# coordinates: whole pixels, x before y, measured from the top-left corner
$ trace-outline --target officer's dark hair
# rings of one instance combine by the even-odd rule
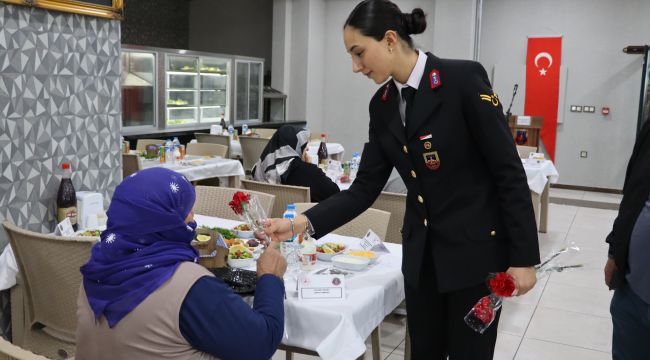
[[[424,11],[420,8],[413,9],[411,13],[402,13],[398,6],[389,0],[364,0],[353,9],[343,27],[349,26],[358,30],[365,36],[369,36],[380,42],[384,38],[386,31],[393,30],[413,49],[413,42],[410,36],[412,34],[421,34],[426,28],[426,21]]]

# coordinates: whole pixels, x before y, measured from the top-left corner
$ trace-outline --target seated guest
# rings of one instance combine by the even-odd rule
[[[272,245],[259,258],[257,264],[258,279],[253,307],[249,306],[223,282],[197,263],[198,254],[190,244],[195,234],[196,224],[193,220],[194,189],[185,176],[164,168],[150,168],[127,177],[116,189],[108,211],[108,226],[101,236],[101,241],[93,247],[90,261],[82,267],[83,282],[78,300],[77,348],[76,359],[270,359],[282,339],[284,328],[284,288],[282,277],[286,269],[286,262]]]
[[[268,183],[310,187],[311,202],[319,202],[339,192],[338,186],[319,168],[315,165],[310,163],[307,153],[307,145],[309,141],[309,130],[301,129],[286,125],[276,131],[263,151],[260,158],[252,168],[252,176],[254,180]]]

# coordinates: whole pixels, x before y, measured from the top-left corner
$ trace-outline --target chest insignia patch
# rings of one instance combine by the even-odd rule
[[[436,150],[432,152],[429,152],[423,153],[423,156],[426,167],[431,170],[434,171],[438,170],[440,168],[441,164],[440,158]]]
[[[427,141],[423,143],[423,145],[425,149],[430,150],[432,146],[431,142]]]

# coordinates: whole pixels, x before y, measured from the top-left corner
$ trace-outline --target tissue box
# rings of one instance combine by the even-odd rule
[[[84,229],[90,227],[98,227],[98,217],[104,213],[103,202],[103,198],[102,193],[86,191],[80,191],[76,193],[77,201],[78,223],[79,229]]]

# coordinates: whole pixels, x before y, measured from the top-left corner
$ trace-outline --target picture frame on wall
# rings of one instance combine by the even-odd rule
[[[123,14],[124,0],[0,0],[0,2],[33,7],[41,8],[45,9],[78,14],[120,20],[122,20]]]

